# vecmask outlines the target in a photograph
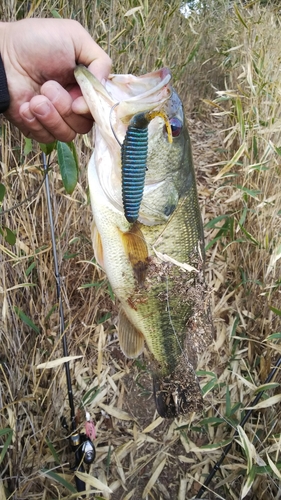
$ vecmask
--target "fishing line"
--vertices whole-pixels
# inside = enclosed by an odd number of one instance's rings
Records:
[[[220,470],[222,464],[227,455],[232,447],[233,441],[236,437],[239,437],[239,433],[237,429],[229,422],[223,417],[225,421],[235,429],[231,442],[225,447],[222,453],[220,458],[213,467],[197,494],[194,498],[198,500],[202,496],[218,470]],[[170,310],[168,294],[169,293],[168,282],[167,278],[167,305],[170,323],[171,323],[177,342],[183,355],[187,362],[189,362],[188,358],[186,354],[182,348],[180,341],[173,325]],[[109,118],[111,130],[114,137],[120,146],[122,146],[117,136],[112,123],[112,111],[119,105],[119,101],[118,103],[114,104],[110,110],[110,114]],[[275,367],[271,371],[265,382],[266,385],[272,380],[281,364],[281,357],[280,355]],[[252,414],[254,410],[250,408],[246,413],[240,422],[240,427],[243,428],[249,419]],[[263,390],[257,394],[252,403],[251,406],[255,407],[261,398],[265,391]],[[219,414],[219,412],[215,411]]]
[[[207,487],[208,486],[218,470],[220,470],[221,466],[223,462],[230,450],[232,446],[234,439],[240,435],[237,429],[236,429],[233,435],[232,440],[224,449],[219,460],[216,463],[208,475],[204,483],[196,495],[195,499],[199,499],[204,493]],[[278,369],[281,365],[281,355],[277,361],[276,365],[271,371],[264,383],[265,385],[271,382],[277,372]],[[249,419],[254,410],[253,408],[248,410],[242,420],[241,420],[239,425],[243,428]],[[263,390],[259,392],[250,405],[253,407],[258,403],[262,396],[265,391]]]
[[[193,500],[200,499],[211,482],[215,475],[220,469],[224,460],[231,449],[234,439],[239,436],[238,429],[222,415],[220,413],[217,409],[213,408],[218,415],[229,425],[235,430],[231,441],[224,449],[219,460],[215,464],[208,475],[205,481],[198,492]],[[170,312],[169,299],[169,292],[168,277],[166,278],[167,300],[167,307],[169,319],[171,325],[178,344],[182,354],[187,362],[189,363],[188,357],[183,349],[181,344],[177,333],[174,327]],[[278,369],[281,365],[281,355],[277,361],[276,365],[271,371],[264,383],[264,385],[270,383],[276,374]],[[243,428],[249,419],[254,410],[253,408],[248,410],[240,422],[239,426]],[[260,400],[265,391],[263,390],[259,392],[250,405],[252,407],[256,406]],[[278,488],[278,486],[273,480],[273,484]],[[260,440],[257,436],[259,442],[262,444]]]
[[[1,210],[0,215],[0,217],[17,209],[29,201],[31,201],[34,196],[39,192],[45,181],[46,176],[46,172],[44,172],[44,175],[42,180],[38,187],[34,190],[32,194],[26,198],[21,202],[5,210]]]
[[[46,156],[43,152],[43,163],[45,175],[45,185],[47,200],[47,204],[51,235],[51,236],[54,264],[57,296],[59,305],[60,329],[60,333],[62,337],[63,353],[64,356],[68,356],[68,350],[65,333],[65,327],[63,306],[61,294],[61,281],[58,264],[56,246],[54,227],[53,219],[51,202],[49,181],[48,170],[49,165],[47,165]],[[69,404],[71,413],[71,422],[73,432],[76,428],[75,419],[75,415],[74,402],[70,375],[69,362],[65,362],[65,367],[67,382]]]
[[[84,472],[85,471],[83,463],[90,464],[94,461],[95,455],[95,449],[92,441],[83,434],[77,431],[74,402],[69,364],[69,362],[64,362],[67,383],[68,397],[70,410],[71,426],[71,432],[69,438],[70,444],[75,456],[75,464],[74,471]],[[47,201],[47,205],[49,220],[51,235],[56,285],[57,296],[59,307],[60,329],[60,334],[62,339],[63,355],[64,357],[68,357],[68,351],[67,340],[65,332],[65,326],[63,306],[61,290],[61,280],[59,270],[56,247],[55,234],[52,210],[48,172],[49,166],[49,158],[47,163],[46,155],[42,152],[45,177],[44,176]],[[75,474],[76,487],[78,492],[82,492],[86,489],[84,481],[80,480]],[[68,432],[68,426],[64,417],[62,420],[62,425]]]
[[[180,350],[188,365],[190,362],[186,353],[183,348],[178,335],[174,327],[171,315],[169,301],[169,293],[168,276],[166,276],[166,281],[167,299],[167,308],[169,320],[170,323],[177,342]]]

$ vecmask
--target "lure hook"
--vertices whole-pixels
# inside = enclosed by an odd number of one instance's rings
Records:
[[[112,124],[112,113],[115,108],[121,103],[119,101],[112,106],[110,110],[109,119],[111,130],[114,136],[120,147],[122,146],[122,145],[117,136]]]

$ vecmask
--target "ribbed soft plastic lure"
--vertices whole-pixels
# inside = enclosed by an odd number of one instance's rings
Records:
[[[138,113],[131,119],[123,142],[121,148],[122,178],[122,197],[125,216],[128,222],[133,223],[138,219],[139,210],[143,195],[145,179],[145,175],[147,168],[148,138],[148,126],[151,120],[158,116],[164,119],[167,130],[169,144],[172,143],[172,132],[169,120],[165,113],[158,111]]]

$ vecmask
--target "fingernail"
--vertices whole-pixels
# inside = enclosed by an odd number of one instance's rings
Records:
[[[51,102],[55,102],[59,100],[61,96],[61,87],[55,82],[49,82],[51,81],[47,82],[42,86],[41,91],[42,95],[46,96]]]
[[[85,100],[82,96],[80,96],[74,100],[72,104],[72,111],[77,114],[87,114],[90,112]]]
[[[34,115],[31,112],[29,108],[29,107],[25,109],[21,112],[21,113],[25,119],[30,121],[34,119]]]
[[[35,113],[40,116],[43,116],[49,113],[50,111],[50,107],[48,102],[43,102],[34,107],[34,113]]]

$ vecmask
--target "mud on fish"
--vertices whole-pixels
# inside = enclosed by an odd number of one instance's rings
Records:
[[[141,354],[145,343],[148,349],[153,378],[153,389],[157,409],[160,416],[170,418],[202,409],[202,396],[198,380],[195,373],[199,358],[212,342],[212,331],[204,275],[204,243],[202,222],[198,202],[195,177],[190,142],[181,101],[171,85],[171,74],[167,68],[139,77],[128,75],[111,75],[103,85],[84,67],[78,66],[75,72],[75,76],[95,121],[94,138],[94,149],[88,168],[88,176],[93,216],[92,239],[96,259],[106,273],[115,294],[120,302],[118,332],[120,346],[127,358],[135,358]]]

